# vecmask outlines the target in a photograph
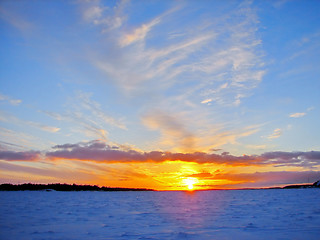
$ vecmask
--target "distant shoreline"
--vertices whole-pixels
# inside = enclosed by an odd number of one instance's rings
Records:
[[[51,184],[35,184],[31,183],[17,184],[4,183],[6,184],[0,184],[0,191],[58,191],[100,191],[104,192],[127,191],[157,191],[153,189],[141,188],[132,188],[110,187],[104,187],[106,186],[101,187],[94,185],[88,185],[66,184],[55,183]],[[195,191],[199,191],[222,190],[259,190],[282,189],[295,189],[316,188],[320,188],[320,180],[312,184],[289,185],[282,187],[257,188],[250,188],[228,189],[206,189],[192,190]]]
[[[58,183],[52,184],[39,184],[25,183],[23,184],[1,184],[0,187],[0,191],[33,191],[105,191],[103,192],[110,191],[114,192],[117,191],[154,191],[153,189],[139,188],[131,188],[109,187],[101,187],[94,185],[88,185],[66,184],[62,184]]]

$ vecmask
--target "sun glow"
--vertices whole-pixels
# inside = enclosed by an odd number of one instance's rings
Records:
[[[194,188],[194,186],[193,186],[196,182],[197,181],[193,178],[186,178],[188,179],[184,179],[184,182],[188,189],[189,190],[193,190]]]

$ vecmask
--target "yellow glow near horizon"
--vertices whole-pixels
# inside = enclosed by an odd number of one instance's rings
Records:
[[[60,160],[50,161],[42,160],[42,162],[26,162],[22,161],[18,162],[1,161],[1,165],[5,167],[0,170],[0,181],[4,182],[19,183],[50,183],[85,184],[112,187],[135,188],[145,188],[163,191],[191,191],[210,189],[233,189],[245,187],[262,187],[283,186],[272,182],[273,175],[268,173],[274,171],[274,166],[253,166],[249,165],[237,166],[220,165],[208,163],[200,164],[194,162],[172,161],[167,161],[158,163],[150,162],[124,163],[98,163],[91,161],[65,160]],[[293,172],[292,174],[303,170],[302,167],[278,167],[276,172],[282,171]],[[270,184],[259,183],[259,176],[255,172],[259,172],[270,178]],[[48,166],[52,167],[49,170]]]
[[[197,181],[193,178],[186,178],[188,179],[184,179],[184,182],[188,189],[189,190],[193,190],[194,188],[194,186],[193,186],[196,182]]]

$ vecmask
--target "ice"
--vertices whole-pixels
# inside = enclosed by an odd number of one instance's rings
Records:
[[[319,206],[320,189],[274,189],[270,190],[197,191],[191,192],[49,192],[41,191],[0,192],[0,239],[133,239],[211,239],[244,239],[248,240],[253,239],[307,239],[311,240],[319,239],[320,231],[320,204]]]

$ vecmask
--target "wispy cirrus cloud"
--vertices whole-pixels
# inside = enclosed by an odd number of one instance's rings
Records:
[[[59,131],[60,129],[60,128],[52,126],[51,126],[37,122],[32,121],[28,121],[20,119],[10,114],[3,112],[0,111],[0,121],[13,123],[14,124],[22,126],[24,125],[28,125],[41,130],[44,131],[54,133]]]
[[[56,120],[64,122],[69,122],[73,123],[73,129],[79,129],[83,132],[90,137],[97,138],[97,137],[102,140],[107,140],[108,134],[108,129],[114,127],[122,129],[127,131],[127,128],[123,120],[115,118],[106,113],[102,108],[101,104],[96,101],[92,99],[92,93],[85,92],[81,91],[77,91],[73,97],[69,101],[67,105],[68,107],[61,113],[54,112],[48,111],[41,111]]]
[[[82,15],[84,20],[94,24],[102,27],[103,31],[110,31],[120,28],[127,18],[126,14],[124,12],[124,8],[128,5],[130,1],[124,0],[117,2],[114,7],[105,6],[100,0],[94,1],[84,1],[80,2],[81,12],[82,10]]]
[[[105,9],[101,7],[96,5],[92,5],[92,6],[86,8],[83,12],[83,18],[88,21],[93,21],[91,20],[96,21],[101,17],[104,10]]]
[[[84,1],[79,3],[83,21],[88,24],[91,30],[97,29],[101,40],[84,51],[87,55],[89,64],[100,70],[104,77],[105,82],[113,84],[130,98],[139,99],[141,104],[137,109],[137,113],[142,115],[141,122],[148,128],[153,124],[152,130],[159,131],[162,143],[172,146],[171,150],[191,149],[188,151],[205,150],[228,143],[235,143],[240,137],[252,134],[257,130],[246,131],[244,127],[233,129],[218,125],[223,125],[212,115],[220,115],[209,107],[219,106],[238,107],[241,103],[261,81],[265,72],[261,46],[262,42],[257,33],[259,26],[259,22],[254,9],[249,2],[239,4],[238,9],[228,10],[220,14],[211,14],[207,19],[200,17],[201,7],[194,9],[187,4],[174,3],[165,5],[156,15],[134,21],[127,21],[137,14],[131,8],[127,1],[119,1],[114,5],[100,1]],[[46,112],[57,120],[76,123],[77,129],[84,129],[90,137],[107,140],[109,132],[109,126],[126,129],[122,120],[105,113],[100,105],[93,101],[93,96],[81,92],[77,96],[80,105],[61,113]],[[187,13],[194,18],[187,23],[181,24],[179,18]],[[156,120],[150,115],[159,110],[166,120]],[[173,120],[182,126],[174,130],[171,126]],[[174,146],[175,139],[179,143],[178,147]]]
[[[89,111],[91,116],[93,116],[91,120],[96,119],[102,123],[105,123],[122,129],[126,129],[126,127],[124,123],[120,120],[114,118],[106,114],[102,109],[100,104],[96,101],[92,100],[92,95],[93,94],[80,91],[76,92],[76,97],[78,101],[78,106],[80,105],[79,111],[84,110],[85,110]]]
[[[196,146],[197,137],[183,125],[183,121],[176,116],[172,114],[168,114],[164,112],[156,111],[144,116],[143,119],[143,123],[149,128],[153,130],[160,130],[162,135],[161,144],[169,146],[173,146],[176,145],[180,147],[185,151],[193,151]]]
[[[214,99],[208,98],[210,99],[206,99],[200,102],[203,104],[207,104],[210,105],[213,100]]]
[[[12,105],[16,106],[22,103],[22,100],[20,99],[15,99],[8,96],[4,95],[0,93],[0,101],[5,101],[11,104]]]
[[[292,118],[296,118],[305,117],[303,116],[307,115],[307,113],[315,109],[313,108],[315,107],[311,107],[307,108],[305,112],[300,112],[292,113],[288,116]]]
[[[319,46],[320,35],[320,31],[317,29],[316,31],[305,35],[303,35],[293,41],[292,46],[297,50],[293,52],[295,53],[291,53],[291,56],[285,61],[293,61],[299,59],[297,58],[301,58],[312,59],[314,55],[315,56],[319,49],[320,45]]]
[[[41,129],[41,130],[53,133],[57,132],[61,129],[60,128],[51,126],[48,126],[40,123],[28,121],[26,123],[30,125],[31,126]]]
[[[282,134],[283,133],[282,129],[278,128],[276,129],[274,129],[273,133],[270,135],[266,137],[269,139],[274,139],[279,138]]]
[[[21,132],[16,131],[5,128],[0,127],[0,137],[1,139],[5,139],[5,142],[9,142],[9,144],[14,144],[10,146],[13,147],[15,146],[13,145],[17,145],[19,150],[22,148],[32,149],[35,145],[39,147],[37,148],[42,148],[44,147],[44,143],[38,139],[38,138],[33,135],[28,134]],[[2,149],[8,150],[8,148],[4,148]]]
[[[262,67],[261,55],[259,51],[260,40],[255,36],[256,26],[258,22],[253,10],[248,5],[242,4],[239,11],[225,13],[234,16],[229,18],[213,19],[212,23],[203,22],[199,19],[195,19],[193,28],[181,29],[175,29],[171,23],[186,9],[174,7],[160,15],[138,26],[118,27],[114,35],[120,36],[120,45],[118,45],[117,40],[113,38],[108,40],[111,47],[112,58],[98,57],[95,64],[122,88],[131,92],[144,87],[153,85],[153,89],[161,92],[169,90],[177,84],[182,81],[184,73],[189,75],[188,81],[192,81],[192,76],[197,76],[196,80],[201,86],[200,90],[207,98],[214,96],[219,103],[226,103],[231,94],[236,105],[248,94],[248,90],[256,87],[263,77],[264,71]],[[216,84],[224,86],[220,90],[225,89],[223,94],[217,94]],[[162,39],[162,43],[156,47],[147,43]],[[161,31],[163,27],[168,27],[168,31]],[[153,32],[153,28],[157,28],[157,32]],[[141,42],[144,44],[131,44]],[[183,37],[179,33],[184,32]],[[172,39],[172,35],[178,36]]]
[[[124,47],[136,42],[145,40],[145,38],[150,30],[156,25],[160,23],[160,18],[156,18],[152,20],[152,21],[137,28],[131,33],[125,34],[120,41],[120,46],[123,47]]]
[[[46,183],[59,182],[85,184],[94,184],[97,182],[104,180],[103,175],[108,173],[108,170],[101,167],[99,168],[100,172],[96,169],[97,175],[92,175],[92,170],[95,170],[88,163],[86,166],[87,168],[77,166],[76,164],[71,163],[74,168],[70,170],[70,162],[67,164],[60,163],[59,166],[46,162],[39,162],[35,165],[28,164],[28,165],[23,164],[23,161],[0,161],[0,166],[2,178],[1,177],[1,182],[21,183],[22,182]],[[84,166],[84,163],[80,164]]]
[[[289,117],[294,118],[299,118],[304,116],[307,114],[305,112],[301,112],[299,113],[293,113],[289,115]]]
[[[25,148],[25,147],[21,145],[8,142],[4,141],[0,141],[0,150],[8,150],[13,148],[16,149],[21,149]]]
[[[259,26],[259,21],[254,9],[249,2],[240,3],[236,9],[228,10],[202,18],[200,13],[205,11],[201,5],[194,9],[191,4],[186,4],[175,2],[171,3],[165,2],[160,10],[155,11],[155,14],[148,14],[146,19],[138,18],[134,21],[129,21],[138,13],[125,1],[120,1],[114,5],[99,1],[80,3],[84,20],[99,31],[98,36],[104,40],[90,47],[88,58],[89,64],[99,70],[103,77],[103,81],[115,87],[124,98],[140,101],[135,111],[140,115],[143,126],[147,127],[146,132],[153,123],[152,130],[158,131],[162,145],[167,145],[166,149],[179,150],[188,148],[202,150],[222,145],[215,139],[221,139],[223,143],[234,142],[243,134],[245,126],[235,129],[225,127],[224,131],[215,131],[218,125],[223,125],[225,121],[218,120],[215,116],[219,115],[215,108],[229,107],[227,108],[239,107],[244,99],[249,96],[262,80],[265,73],[261,39],[258,34]],[[152,118],[152,114],[157,111],[180,124],[183,131],[171,131],[169,125]],[[108,130],[100,124],[94,124],[95,119],[91,119],[89,123],[85,123],[87,129],[101,129]],[[190,21],[181,23],[181,18],[190,15]],[[174,147],[171,143],[177,139],[180,146]],[[87,118],[78,111],[81,120]],[[170,131],[170,138],[163,138]],[[213,141],[212,146],[207,146],[209,141]]]
[[[151,130],[159,131],[161,136],[159,141],[155,146],[166,149],[170,149],[173,151],[192,152],[199,151],[209,151],[214,148],[220,147],[229,143],[236,144],[238,139],[249,136],[259,131],[260,127],[259,125],[249,126],[235,130],[226,130],[223,126],[215,125],[202,121],[201,117],[189,115],[188,113],[169,113],[165,111],[156,110],[145,114],[141,117],[143,124]],[[202,123],[200,127],[196,123]],[[190,121],[185,120],[190,118]],[[196,125],[196,130],[194,127]]]

